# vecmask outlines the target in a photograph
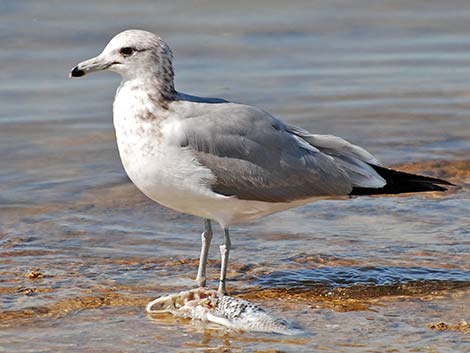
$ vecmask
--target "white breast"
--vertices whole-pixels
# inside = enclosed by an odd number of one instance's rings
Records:
[[[189,200],[188,195],[193,197],[202,196],[212,193],[208,186],[214,177],[210,171],[197,163],[190,153],[179,146],[178,142],[170,139],[174,134],[167,132],[168,128],[177,124],[177,117],[166,110],[158,108],[147,96],[147,92],[124,84],[117,92],[113,107],[114,113],[114,123],[119,151],[122,163],[129,177],[140,190],[153,200],[180,211],[187,212],[188,206],[181,207],[181,203],[187,205]],[[186,199],[183,203],[182,198]]]
[[[114,123],[120,157],[125,170],[132,181],[143,193],[153,200],[165,206],[184,213],[215,220],[223,226],[254,220],[260,217],[306,203],[306,200],[290,203],[272,203],[242,200],[217,194],[211,190],[210,185],[215,181],[215,177],[209,169],[199,164],[190,151],[180,146],[179,141],[182,137],[178,129],[180,116],[173,111],[171,107],[167,110],[161,109],[148,98],[148,93],[137,85],[124,84],[118,89],[113,106],[114,114]]]

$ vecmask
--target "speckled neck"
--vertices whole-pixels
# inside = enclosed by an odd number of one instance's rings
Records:
[[[156,82],[155,83],[156,89],[161,96],[162,99],[167,101],[174,100],[176,96],[176,91],[174,87],[174,72],[172,62],[173,56],[172,52],[167,44],[162,40],[159,41],[158,49],[156,55],[159,63],[157,73],[154,78]]]
[[[149,51],[151,56],[151,65],[136,67],[132,75],[122,74],[123,80],[118,90],[118,92],[125,87],[130,93],[143,90],[147,93],[153,103],[164,110],[168,109],[169,104],[177,98],[177,93],[174,87],[174,72],[172,64],[173,55],[168,45],[158,37],[153,44],[153,50]]]

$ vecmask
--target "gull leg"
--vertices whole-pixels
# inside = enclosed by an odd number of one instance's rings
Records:
[[[199,287],[206,287],[206,267],[209,249],[213,234],[211,225],[211,221],[208,219],[204,219],[204,230],[201,235],[202,245],[201,249],[199,265],[196,280]]]
[[[220,279],[218,291],[221,295],[225,295],[227,293],[226,288],[226,275],[227,271],[229,254],[231,247],[231,243],[230,239],[229,230],[227,227],[225,230],[224,228],[224,244],[220,245],[221,263]]]

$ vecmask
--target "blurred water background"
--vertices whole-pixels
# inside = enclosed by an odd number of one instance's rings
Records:
[[[0,198],[0,352],[301,352],[470,352],[469,333],[430,330],[427,324],[442,321],[455,324],[470,319],[470,2],[464,0],[352,1],[150,1],[116,1],[0,0]],[[128,180],[119,161],[112,124],[111,103],[120,78],[113,73],[101,73],[78,80],[68,80],[68,70],[78,62],[98,54],[113,35],[127,28],[141,28],[160,34],[171,46],[175,56],[176,86],[179,91],[204,96],[217,96],[262,107],[284,120],[315,132],[339,135],[368,149],[386,164],[447,178],[462,187],[449,193],[385,198],[359,198],[342,201],[322,201],[234,228],[229,287],[234,295],[245,297],[303,325],[309,334],[295,338],[230,332],[169,317],[151,320],[143,314],[146,301],[162,294],[194,287],[202,220],[178,214],[146,199]],[[217,283],[219,228],[210,261],[211,287]]]

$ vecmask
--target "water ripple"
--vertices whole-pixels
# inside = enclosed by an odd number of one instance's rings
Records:
[[[281,271],[274,272],[257,278],[256,284],[262,287],[282,287],[287,288],[328,287],[332,288],[341,287],[346,287],[362,285],[386,286],[414,282],[455,282],[470,283],[470,271],[441,269],[414,267],[387,267],[355,266],[340,266],[336,267],[325,267],[321,268]]]

